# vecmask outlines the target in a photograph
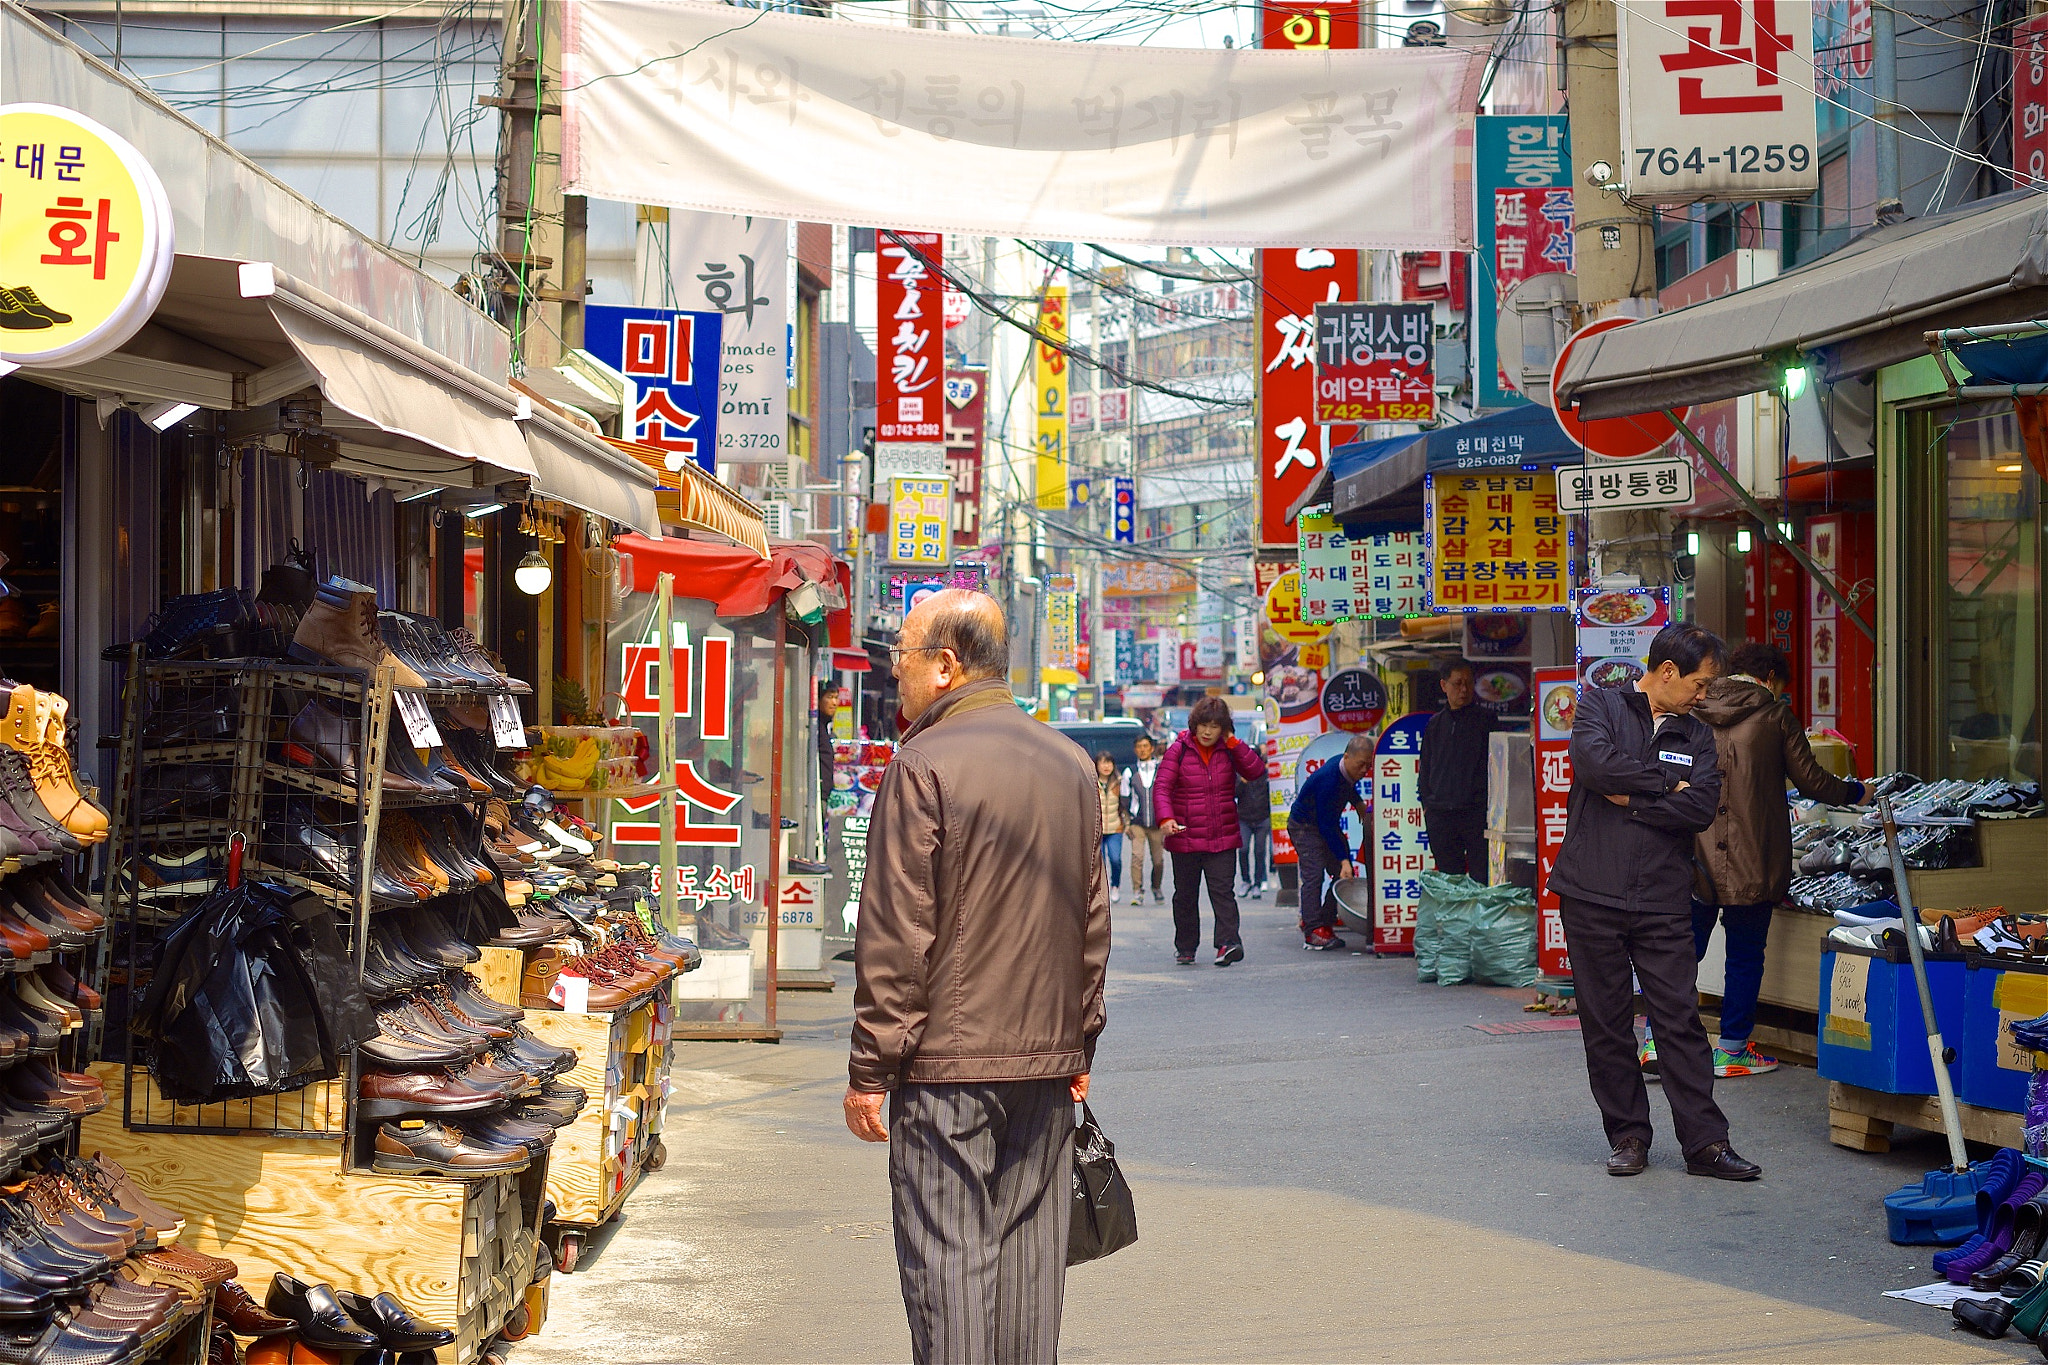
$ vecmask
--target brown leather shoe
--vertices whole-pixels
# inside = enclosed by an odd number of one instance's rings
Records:
[[[216,1323],[224,1322],[237,1335],[254,1338],[277,1336],[294,1330],[297,1324],[272,1314],[259,1305],[236,1280],[229,1279],[214,1290],[213,1313]]]
[[[301,616],[288,656],[298,661],[324,664],[372,672],[385,663],[392,665],[396,686],[419,689],[427,686],[426,680],[391,651],[379,632],[375,592],[372,588],[337,577],[320,586],[314,601]]]
[[[386,1123],[379,1128],[374,1144],[373,1169],[381,1173],[416,1175],[427,1174],[454,1177],[478,1177],[524,1170],[532,1159],[525,1146],[503,1147],[475,1143],[455,1127],[431,1121],[410,1121],[402,1124]]]
[[[420,1114],[452,1114],[478,1111],[499,1103],[504,1096],[474,1088],[444,1071],[414,1072],[389,1072],[365,1069],[358,1084],[359,1110],[364,1118],[387,1119]]]
[[[1612,1176],[1632,1176],[1642,1173],[1647,1167],[1647,1144],[1637,1138],[1624,1138],[1615,1145],[1606,1162],[1607,1173]]]
[[[239,1275],[239,1268],[234,1261],[206,1254],[181,1245],[174,1245],[145,1254],[142,1258],[145,1263],[189,1276],[204,1283],[210,1292]]]
[[[115,1160],[101,1153],[96,1153],[89,1164],[95,1167],[113,1195],[122,1206],[143,1216],[153,1228],[172,1231],[173,1235],[183,1228],[185,1220],[182,1216],[151,1198]]]
[[[1686,1170],[1688,1174],[1734,1181],[1749,1181],[1758,1179],[1762,1173],[1760,1166],[1741,1158],[1724,1139],[1686,1157]]]

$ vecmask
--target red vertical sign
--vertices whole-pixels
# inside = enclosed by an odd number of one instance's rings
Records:
[[[2048,182],[2048,15],[2039,15],[2024,21],[2013,28],[2012,129],[2014,184],[2017,189]]]
[[[1571,975],[1561,916],[1560,897],[1549,888],[1549,877],[1565,835],[1569,794],[1572,784],[1569,745],[1571,723],[1577,701],[1577,670],[1571,665],[1533,669],[1531,674],[1536,714],[1534,748],[1537,849],[1538,967],[1542,975],[1558,977]]]
[[[1326,432],[1317,426],[1313,388],[1314,305],[1356,298],[1359,280],[1359,252],[1304,248],[1260,251],[1259,380],[1260,544],[1294,547],[1298,535],[1286,512],[1323,469]],[[1267,2],[1260,6],[1260,46],[1314,52],[1360,47],[1360,11],[1356,0],[1317,4]],[[1336,123],[1337,93],[1303,93],[1307,114],[1296,120],[1308,159],[1321,159]]]
[[[986,370],[948,370],[945,377],[943,422],[948,474],[952,477],[953,518],[952,539],[956,549],[980,545],[981,488],[986,414]]]
[[[943,235],[934,233],[884,232],[878,243],[877,300],[877,443],[941,443],[943,439],[944,336],[942,282],[934,266],[943,260]]]

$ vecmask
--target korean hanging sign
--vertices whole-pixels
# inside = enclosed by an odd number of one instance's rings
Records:
[[[1068,505],[1068,356],[1058,347],[1039,340],[1034,345],[1034,387],[1036,395],[1036,506],[1042,510],[1064,511]],[[1067,336],[1067,290],[1063,285],[1046,288],[1040,303],[1037,329],[1046,336],[1063,342]]]
[[[24,103],[0,106],[0,279],[0,357],[9,369],[26,365],[58,367],[95,360],[119,348],[150,319],[168,282],[175,246],[171,209],[159,178],[137,150],[112,131],[75,112],[49,105]]]
[[[1295,548],[1298,536],[1286,513],[1315,480],[1325,463],[1328,433],[1317,426],[1314,380],[1316,304],[1335,302],[1358,287],[1359,252],[1304,248],[1260,251],[1259,325],[1256,357],[1259,362],[1258,444],[1260,503],[1260,545]]]
[[[1049,575],[1045,600],[1045,631],[1043,636],[1041,664],[1043,668],[1071,670],[1077,668],[1077,622],[1078,608],[1075,576],[1070,574]]]
[[[1507,383],[1497,354],[1495,322],[1502,300],[1520,282],[1540,274],[1573,270],[1574,226],[1567,115],[1479,116],[1475,140],[1477,307],[1473,322],[1478,407],[1485,408],[1516,406],[1529,401]]]
[[[1302,619],[1316,623],[1335,623],[1359,616],[1355,590],[1363,574],[1364,545],[1348,537],[1341,523],[1326,509],[1303,512],[1297,519]]]
[[[1556,504],[1556,478],[1551,472],[1498,472],[1426,475],[1429,580],[1433,611],[1569,610],[1569,539],[1565,521]]]
[[[1430,865],[1419,787],[1419,767],[1422,733],[1431,717],[1424,712],[1404,716],[1385,727],[1377,743],[1372,768],[1371,832],[1361,856],[1370,860],[1373,895],[1373,942],[1378,952],[1412,952],[1421,894],[1420,877]]]
[[[878,234],[877,269],[876,469],[940,470],[945,467],[943,384],[945,360],[942,313],[941,280],[933,266],[943,260],[943,237],[935,233],[904,232]]]
[[[1435,420],[1433,304],[1319,303],[1314,307],[1314,411],[1317,424],[1376,422],[1429,422]]]
[[[948,473],[952,479],[952,537],[955,547],[974,547],[980,544],[981,497],[986,411],[986,370],[948,370],[944,382],[944,438]]]
[[[585,347],[591,354],[623,375],[629,385],[626,413],[621,417],[632,441],[664,452],[664,464],[673,473],[692,461],[708,472],[716,472],[722,320],[720,313],[592,305],[585,308]]]
[[[727,740],[732,737],[734,700],[733,641],[729,636],[707,635],[693,643],[687,625],[674,623],[669,662],[673,681],[674,714],[678,722],[695,719],[702,740]],[[689,758],[675,760],[677,842],[683,846],[739,848],[743,832],[739,823],[724,823],[744,797],[717,785]],[[622,647],[620,690],[629,716],[650,718],[659,716],[660,643],[657,637]],[[658,821],[614,821],[613,841],[623,844],[655,844],[661,840]],[[619,805],[632,815],[658,814],[659,795],[620,799]],[[680,870],[694,879],[694,867]],[[733,875],[719,870],[719,878]]]
[[[646,299],[649,287],[643,282],[641,302],[675,301],[721,316],[722,324],[717,450],[719,463],[782,463],[787,459],[790,290],[788,247],[790,224],[783,219],[676,211],[641,225],[638,241],[643,261],[635,276],[664,290],[658,299]]]
[[[1537,839],[1538,968],[1546,976],[1568,976],[1571,972],[1558,895],[1549,886],[1550,875],[1563,842],[1568,822],[1568,801],[1572,783],[1569,742],[1579,689],[1573,668],[1568,665],[1535,669],[1531,677],[1537,715],[1534,740],[1535,788],[1534,811]]]
[[[891,480],[889,563],[942,566],[950,562],[951,491],[949,478],[898,477]]]
[[[1367,619],[1403,619],[1427,614],[1427,561],[1423,536],[1410,532],[1381,532],[1352,538],[1350,548],[1353,559],[1353,595],[1356,616]],[[1362,555],[1362,572],[1358,566]]]
[[[1819,187],[1812,4],[1783,0],[1634,0],[1617,6],[1623,164],[1617,175],[1632,200],[1653,203],[1807,198]]]

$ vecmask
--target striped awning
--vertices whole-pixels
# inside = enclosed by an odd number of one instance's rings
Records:
[[[764,516],[760,508],[692,463],[686,463],[680,473],[667,469],[664,450],[605,436],[610,445],[647,465],[659,475],[662,485],[656,489],[656,501],[662,523],[719,534],[756,552],[763,560],[770,558]]]

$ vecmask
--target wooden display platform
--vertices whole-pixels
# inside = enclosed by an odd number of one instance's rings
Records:
[[[576,1049],[579,1063],[561,1082],[584,1090],[591,1099],[573,1123],[558,1130],[549,1163],[547,1194],[555,1206],[555,1223],[578,1229],[594,1229],[613,1218],[632,1191],[664,1128],[669,1040],[657,1013],[658,998],[648,997],[629,1010],[611,1014],[529,1010],[526,1025],[542,1042]],[[628,1115],[610,1153],[606,1145],[623,1109]]]
[[[1862,1152],[1889,1152],[1892,1130],[1896,1124],[1939,1134],[1944,1130],[1938,1100],[1933,1096],[1899,1095],[1865,1089],[1840,1082],[1829,1083],[1830,1139],[1835,1145]],[[2022,1145],[2022,1118],[2018,1114],[1958,1103],[1963,1135],[1967,1140],[2017,1149]]]
[[[829,970],[779,970],[776,974],[776,986],[779,991],[803,991],[830,992],[836,989],[836,980]]]
[[[260,1302],[274,1271],[368,1295],[390,1291],[422,1318],[458,1331],[457,1342],[436,1352],[437,1361],[460,1365],[474,1360],[523,1300],[535,1264],[544,1169],[472,1181],[343,1173],[341,1143],[316,1138],[133,1132],[122,1126],[118,1103],[83,1121],[80,1150],[112,1155],[150,1194],[188,1219],[181,1243],[237,1262],[241,1281]],[[121,1066],[104,1062],[91,1068],[111,1092],[121,1088]]]
[[[1972,906],[1983,908],[1999,906],[2011,913],[2040,913],[2048,909],[2048,824],[2041,820],[1980,820],[1975,821],[1980,867],[1908,871],[1909,886],[1918,908],[1947,911]]]

